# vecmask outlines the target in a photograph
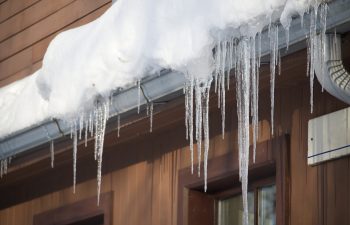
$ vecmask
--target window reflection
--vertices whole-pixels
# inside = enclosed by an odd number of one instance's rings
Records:
[[[248,201],[249,225],[254,225],[254,220],[256,217],[258,225],[276,225],[276,214],[275,210],[276,206],[276,190],[275,185],[270,185],[272,186],[267,186],[256,189],[254,191],[248,192]],[[218,225],[241,225],[243,218],[243,208],[242,195],[238,195],[222,200],[218,200]],[[255,212],[254,199],[255,193],[258,198],[256,211]]]
[[[259,216],[258,223],[260,225],[275,225],[276,223],[276,215],[275,211],[276,205],[276,189],[275,185],[271,186],[265,187],[259,189],[258,196],[258,218]]]
[[[218,224],[221,225],[240,225],[242,224],[243,216],[243,206],[242,195],[238,195],[224,200],[220,200],[218,206],[218,212],[219,210],[218,217]],[[249,217],[248,215],[249,225],[254,225],[254,192],[248,192],[248,209]]]

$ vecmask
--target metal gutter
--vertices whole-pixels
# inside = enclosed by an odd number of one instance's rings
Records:
[[[28,129],[20,131],[7,137],[0,139],[0,160],[29,151],[36,147],[62,137],[70,133],[70,126],[62,121],[58,120],[44,121],[42,124],[36,125]],[[183,94],[181,93],[185,79],[184,75],[178,72],[168,71],[165,73],[149,77],[141,81],[141,84],[144,95],[141,95],[140,104],[143,105],[150,101],[155,101],[161,98],[173,99]],[[330,31],[337,28],[337,32],[345,32],[350,31],[350,0],[336,0],[329,4],[329,11],[327,21],[327,26]],[[111,115],[123,114],[137,108],[138,104],[138,88],[134,86],[124,91],[115,93],[110,110]],[[309,21],[310,21],[309,15],[304,15],[304,28],[301,27],[301,18],[294,18],[290,27],[290,45],[288,51],[281,51],[282,56],[293,53],[306,47],[306,34],[308,34]],[[261,52],[263,57],[269,55],[270,51],[268,33],[266,30],[262,34],[262,47]],[[279,31],[279,49],[286,49],[285,39],[286,40],[284,29],[282,27]]]

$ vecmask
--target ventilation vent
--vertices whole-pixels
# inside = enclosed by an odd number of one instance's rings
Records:
[[[350,107],[345,109],[338,111],[319,117],[309,120],[308,127],[308,164],[312,165],[316,164],[350,154]]]

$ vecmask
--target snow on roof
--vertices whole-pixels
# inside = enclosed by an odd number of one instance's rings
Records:
[[[51,117],[69,119],[77,117],[82,111],[91,110],[96,95],[108,96],[110,91],[141,79],[145,74],[158,71],[162,68],[169,68],[193,74],[198,77],[206,77],[211,76],[214,64],[212,56],[212,51],[217,39],[227,35],[242,36],[246,35],[253,36],[271,21],[278,17],[282,14],[281,21],[288,27],[288,19],[294,13],[303,14],[311,2],[306,0],[251,0],[243,3],[237,0],[207,0],[203,1],[173,0],[121,0],[112,5],[100,18],[86,25],[63,32],[52,41],[45,55],[42,69],[31,76],[0,89],[0,138]]]
[[[258,118],[258,90],[261,42],[261,30],[268,25],[270,42],[271,98],[271,125],[273,129],[274,95],[274,79],[280,56],[278,46],[278,26],[274,23],[279,19],[286,30],[287,36],[292,14],[303,15],[312,4],[311,16],[309,57],[311,82],[314,72],[314,66],[317,60],[315,49],[320,47],[317,43],[323,43],[327,10],[326,3],[319,8],[320,0],[251,0],[243,2],[239,0],[119,0],[98,19],[88,24],[59,34],[50,44],[44,58],[42,69],[33,75],[0,90],[0,137],[52,117],[71,122],[73,145],[73,187],[75,187],[75,179],[77,148],[77,143],[83,129],[95,132],[95,158],[98,163],[97,179],[98,187],[98,199],[100,194],[102,158],[105,127],[109,114],[109,98],[111,91],[134,82],[139,83],[146,74],[159,72],[163,68],[180,71],[185,74],[186,133],[190,143],[191,158],[193,171],[194,140],[197,140],[198,156],[204,151],[204,191],[207,187],[207,169],[209,145],[209,94],[213,78],[222,113],[222,130],[225,131],[225,91],[229,83],[227,69],[235,69],[238,127],[239,173],[242,183],[244,213],[243,223],[248,225],[248,207],[247,198],[250,132],[249,125],[251,120],[253,128],[253,148],[255,153]],[[322,28],[321,42],[316,41],[316,22],[319,9]]]
[[[0,137],[2,137],[35,124],[42,122],[44,120],[49,118],[48,109],[48,102],[43,99],[40,95],[36,83],[36,79],[40,71],[40,70],[25,78],[12,83],[0,89]]]

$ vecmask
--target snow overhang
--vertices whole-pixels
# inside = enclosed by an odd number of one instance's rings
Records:
[[[33,150],[34,148],[56,139],[64,137],[71,132],[71,128],[63,121],[54,119],[17,132],[0,140],[0,159],[5,159],[9,157]],[[140,99],[141,105],[145,105],[149,101],[167,101],[183,95],[182,91],[185,80],[185,75],[172,71],[165,71],[161,74],[152,75],[140,81],[143,93]],[[328,31],[333,33],[335,28],[338,33],[344,33],[350,31],[350,1],[346,0],[344,1],[334,1],[329,4],[329,11],[327,21],[327,27]],[[138,106],[138,91],[136,85],[120,92],[115,92],[111,107],[111,115],[126,115],[135,114]],[[305,14],[304,19],[305,28],[301,28],[301,17],[294,18],[290,25],[289,46],[288,51],[281,51],[282,56],[293,53],[306,47],[306,36],[310,21],[310,14]],[[266,29],[262,34],[261,51],[263,57],[269,55],[270,51],[268,33]],[[283,29],[279,29],[279,49],[286,49],[285,33]],[[177,73],[176,77],[173,73]]]

